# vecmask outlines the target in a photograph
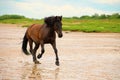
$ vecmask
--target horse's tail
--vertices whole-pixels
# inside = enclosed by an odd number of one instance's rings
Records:
[[[27,46],[28,40],[26,36],[26,33],[25,33],[22,44],[22,51],[27,55],[31,54],[27,51]]]

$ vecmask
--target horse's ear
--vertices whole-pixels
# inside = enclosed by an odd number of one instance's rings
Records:
[[[62,21],[62,16],[60,16],[60,21]]]
[[[56,15],[55,20],[60,20],[61,21],[62,20],[62,16],[57,16]]]
[[[55,16],[55,20],[59,19],[58,18],[58,16]]]
[[[49,18],[47,16],[44,20],[45,23],[48,24],[49,24]]]

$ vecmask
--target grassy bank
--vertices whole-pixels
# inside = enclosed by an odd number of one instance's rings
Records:
[[[66,31],[73,31],[88,32],[116,32],[120,33],[120,19],[85,19],[69,18],[63,18],[63,30]],[[36,24],[34,23],[38,24],[42,24],[44,23],[43,19],[39,20],[35,19],[23,18],[19,19],[2,19],[1,18],[0,23],[9,24],[21,24],[23,28],[24,27],[27,27],[31,25],[32,24]]]

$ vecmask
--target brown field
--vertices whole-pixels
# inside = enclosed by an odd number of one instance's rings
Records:
[[[62,38],[57,38],[57,44],[58,52],[60,60],[60,65],[59,67],[55,65],[55,57],[54,52],[51,46],[46,44],[45,49],[45,53],[41,59],[39,61],[42,63],[35,65],[32,61],[32,56],[27,56],[21,51],[22,39],[24,34],[26,30],[26,28],[17,27],[20,25],[2,24],[0,24],[0,80],[120,80],[120,33],[91,33],[71,32],[64,32],[64,37]],[[37,53],[39,53],[41,49],[39,49]]]

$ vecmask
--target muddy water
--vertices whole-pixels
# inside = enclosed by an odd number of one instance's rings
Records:
[[[26,28],[22,28],[17,25],[8,25],[0,24],[0,80],[120,80],[120,34],[118,33],[87,33],[71,32],[65,33],[64,31],[64,37],[60,39],[57,38],[57,47],[59,51],[60,65],[59,67],[55,65],[55,56],[52,47],[49,45],[45,45],[45,53],[42,58],[42,59],[38,60],[42,63],[35,65],[32,61],[32,56],[27,56],[23,54],[21,50],[21,46],[22,38],[25,32]],[[41,49],[39,49],[37,53],[39,53]]]

